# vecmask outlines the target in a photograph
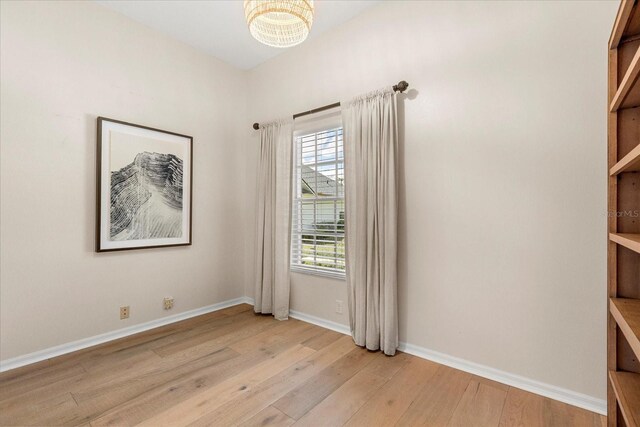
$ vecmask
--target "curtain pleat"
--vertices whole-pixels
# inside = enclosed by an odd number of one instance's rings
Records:
[[[397,99],[394,90],[388,88],[342,103],[345,160],[346,248],[346,261],[349,315],[352,335],[356,344],[371,350],[381,350],[388,355],[395,354],[398,344],[397,279],[397,154],[398,147],[397,112]]]
[[[260,132],[261,146],[257,177],[255,280],[254,297],[254,312],[259,313],[272,313],[277,320],[287,319],[289,314],[290,284],[289,268],[290,256],[292,181],[292,122],[277,122],[261,126]]]

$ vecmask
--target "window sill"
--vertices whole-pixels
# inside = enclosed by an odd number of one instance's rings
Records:
[[[291,266],[290,271],[296,273],[305,274],[323,277],[339,280],[346,281],[346,274],[343,272],[325,271],[312,268],[307,268],[299,266]]]

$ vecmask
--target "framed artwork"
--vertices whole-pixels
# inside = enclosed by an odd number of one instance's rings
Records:
[[[191,245],[192,179],[192,137],[106,118],[97,117],[97,191],[96,252],[187,245]]]

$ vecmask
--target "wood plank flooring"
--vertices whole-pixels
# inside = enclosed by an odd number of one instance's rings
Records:
[[[281,323],[268,316],[254,315],[250,305],[239,305],[39,363],[0,374],[0,426],[105,425],[133,426],[365,426],[604,426],[606,419],[600,415],[402,353],[389,357],[356,347],[350,337],[293,319]]]

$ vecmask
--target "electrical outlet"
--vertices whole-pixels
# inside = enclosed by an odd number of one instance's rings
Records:
[[[124,306],[120,307],[120,320],[129,318],[130,312],[130,307],[128,306]]]
[[[343,314],[343,301],[339,300],[336,300],[336,307],[335,309],[336,313],[341,314]]]
[[[174,301],[173,297],[165,297],[163,301],[165,310],[169,310],[173,308],[174,302]]]

